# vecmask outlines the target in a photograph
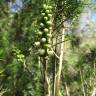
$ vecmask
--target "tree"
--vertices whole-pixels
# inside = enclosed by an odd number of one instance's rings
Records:
[[[89,95],[91,91],[94,93],[94,84],[90,83],[91,84],[87,84],[94,81],[95,73],[95,48],[92,47],[94,45],[90,45],[91,47],[87,46],[84,44],[82,44],[84,37],[83,39],[78,36],[74,33],[74,35],[72,32],[77,30],[76,27],[79,23],[80,15],[82,11],[84,8],[86,2],[75,0],[39,0],[41,1],[35,0],[27,0],[29,1],[24,0],[22,9],[14,13],[9,11],[7,4],[5,0],[1,0],[3,1],[0,1],[1,5],[0,6],[1,13],[0,14],[0,45],[0,84],[1,96],[36,96],[70,96]],[[73,46],[74,50],[72,48]],[[94,69],[93,67],[94,64]]]

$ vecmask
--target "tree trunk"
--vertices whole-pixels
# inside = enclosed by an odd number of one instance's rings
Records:
[[[56,91],[55,90],[56,85],[55,87],[56,81],[56,71],[57,59],[55,55],[54,54],[53,60],[52,64],[53,62],[53,96],[55,96]],[[55,54],[57,51],[57,44],[55,47]],[[56,44],[57,42],[57,37],[56,39]]]
[[[50,87],[48,75],[47,71],[47,67],[48,61],[46,57],[44,57],[43,60],[43,67],[44,77],[43,75],[44,79],[43,77],[44,83],[44,87],[43,85],[44,89],[44,96],[50,96]]]
[[[61,40],[62,44],[61,42],[60,56],[58,69],[57,73],[56,82],[56,91],[55,96],[59,96],[60,92],[60,80],[62,68],[63,59],[64,49],[64,41],[63,43],[64,39],[65,30],[63,26],[62,31],[62,35],[63,33],[62,38],[62,42]]]

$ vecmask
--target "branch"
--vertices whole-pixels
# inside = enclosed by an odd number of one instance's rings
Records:
[[[26,61],[24,61],[24,67],[31,75],[32,77],[32,72],[31,71],[28,67],[26,63]]]
[[[54,29],[53,30],[52,34],[55,30],[57,30],[66,20],[67,22],[67,19],[63,19],[61,23]]]
[[[56,57],[59,59],[59,56],[55,53],[53,49],[51,47],[51,49]]]
[[[53,39],[56,35],[61,36],[66,34],[57,34],[55,33],[52,37]],[[66,28],[73,28],[71,27],[63,27]]]
[[[51,46],[53,47],[57,45],[67,41],[71,39],[68,39],[57,43]]]

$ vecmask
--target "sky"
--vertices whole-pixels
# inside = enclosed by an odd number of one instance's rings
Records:
[[[96,26],[96,23],[93,22],[96,22],[96,11],[93,11],[87,8],[85,8],[83,13],[82,14],[80,18],[81,18],[81,22],[80,23],[81,29],[83,29],[89,21],[87,20],[92,20],[92,21]],[[10,3],[10,10],[13,12],[18,12],[16,11],[20,10],[21,7],[22,9],[23,3],[22,5],[22,0],[16,0],[15,3],[11,4],[13,3]],[[91,0],[95,3],[96,3],[96,0]]]
[[[85,8],[82,13],[80,19],[80,30],[86,30],[86,28],[92,27],[92,28],[96,29],[95,27],[96,23],[96,11],[94,11],[89,8]],[[23,6],[22,1],[23,0],[16,0],[13,4],[11,3],[9,4],[11,12],[15,12],[19,11],[22,7]],[[96,0],[91,0],[95,3],[93,4],[96,4]],[[89,26],[90,27],[88,27],[88,26]]]
[[[94,12],[91,17],[92,19],[92,20],[96,21],[96,13]]]
[[[79,28],[79,30],[78,28],[79,32],[83,32],[87,34],[84,35],[89,36],[91,35],[87,35],[91,32],[92,34],[92,32],[96,32],[96,11],[93,10],[89,8],[85,8],[81,15],[80,20],[79,18],[80,22],[79,25],[80,23]]]
[[[16,0],[14,3],[10,2],[9,4],[11,12],[16,12],[21,9],[19,8],[22,8],[22,0]]]

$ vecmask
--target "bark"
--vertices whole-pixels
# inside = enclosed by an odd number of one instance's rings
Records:
[[[64,48],[64,42],[61,43],[60,55],[59,64],[57,73],[56,82],[56,91],[55,96],[59,96],[60,92],[60,80],[62,68],[63,60]],[[65,29],[63,27],[62,29],[62,34],[66,33],[65,32]],[[62,35],[62,41],[64,41],[64,35]]]
[[[55,92],[56,85],[55,87],[56,81],[56,67],[57,59],[55,55],[54,54],[53,63],[53,96],[55,96],[55,95],[56,90]],[[55,54],[57,51],[57,44],[55,47]],[[57,39],[56,37],[56,41],[57,43]]]
[[[47,71],[47,67],[48,61],[46,57],[44,57],[43,60],[43,67],[44,77],[43,75],[44,79],[43,77],[44,83],[44,87],[43,85],[44,89],[44,96],[50,96],[50,85],[48,75]]]

